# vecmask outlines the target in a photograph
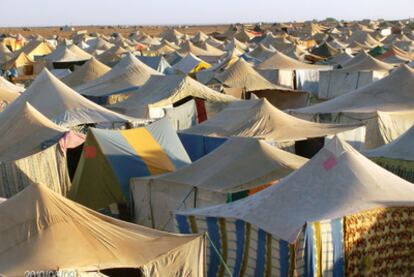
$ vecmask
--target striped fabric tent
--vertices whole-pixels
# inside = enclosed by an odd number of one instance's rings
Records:
[[[163,119],[145,127],[126,130],[107,130],[91,128],[86,139],[80,161],[77,167],[69,197],[77,202],[94,209],[106,208],[113,203],[125,203],[129,198],[129,178],[135,177],[149,176],[173,171],[192,162],[191,161],[177,135],[167,120]]]
[[[414,231],[412,225],[414,185],[387,171],[370,161],[343,141],[336,137],[303,166],[283,179],[277,184],[250,196],[231,203],[202,208],[175,211],[175,219],[178,230],[182,233],[196,233],[207,232],[210,239],[208,250],[208,276],[222,276],[226,272],[236,276],[400,276],[412,271],[414,264],[410,250],[414,240]]]

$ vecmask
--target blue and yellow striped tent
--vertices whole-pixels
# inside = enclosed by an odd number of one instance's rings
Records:
[[[72,200],[94,209],[103,209],[114,203],[126,203],[129,199],[129,181],[131,177],[141,177],[170,172],[191,163],[190,159],[180,140],[168,121],[163,119],[145,127],[125,130],[108,130],[91,128],[86,139],[80,161],[76,170],[69,196]]]

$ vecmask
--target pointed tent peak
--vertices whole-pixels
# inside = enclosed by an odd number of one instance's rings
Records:
[[[178,260],[179,268],[200,274],[201,270],[195,267],[202,267],[203,259],[189,259],[188,256],[194,257],[202,251],[203,243],[203,237],[198,236],[180,236],[125,222],[102,215],[78,204],[50,190],[45,185],[35,184],[29,186],[8,200],[0,204],[0,219],[2,223],[0,230],[12,235],[0,237],[0,249],[3,255],[0,264],[3,269],[2,273],[8,276],[18,276],[23,275],[27,268],[37,271],[48,269],[74,269],[79,272],[92,272],[106,269],[119,268],[143,268],[155,261],[164,264],[163,258],[173,255]],[[157,269],[157,273],[163,276],[167,274],[164,269]],[[80,253],[76,251],[80,248],[84,248]],[[173,274],[179,274],[177,269]],[[84,247],[90,245],[94,247]]]
[[[153,69],[135,57],[131,52],[127,52],[126,54],[112,70],[117,69],[125,69],[130,67],[134,67],[138,69],[141,71],[146,72],[151,75],[161,75],[163,74]]]
[[[282,150],[267,143],[267,142],[253,138],[232,137],[229,138],[215,150],[189,165],[177,171],[152,177],[145,177],[145,179],[152,179],[151,185],[155,184],[159,182],[166,184],[183,184],[185,185],[223,193],[230,193],[248,189],[279,180],[306,163],[308,159],[296,155]],[[241,167],[245,170],[240,171]]]
[[[263,77],[247,62],[243,58],[238,58],[238,60],[236,61],[225,70],[219,73],[215,77],[216,79],[226,86],[232,88],[237,88],[244,89],[247,91],[263,90],[280,89],[284,90],[285,89],[271,83]]]
[[[283,69],[290,70],[311,69],[315,69],[313,70],[322,69],[326,69],[331,68],[328,66],[307,64],[300,61],[292,58],[277,50],[275,50],[274,54],[273,54],[257,66],[255,67],[258,69],[266,70],[271,69]]]
[[[16,107],[14,104],[12,108],[6,108],[0,115],[0,130],[3,135],[0,138],[0,162],[6,162],[13,161],[27,157],[41,151],[42,149],[42,144],[46,141],[55,140],[63,135],[68,130],[62,127],[58,126],[37,110],[28,102],[24,101],[21,107]]]
[[[303,166],[282,180],[276,185],[268,188],[251,196],[229,204],[177,212],[185,214],[219,217],[227,217],[240,219],[255,225],[269,233],[287,241],[294,242],[298,233],[306,222],[311,222],[339,218],[375,208],[386,207],[410,206],[414,204],[414,186],[410,183],[387,171],[366,158],[341,139],[335,137],[310,160]]]
[[[29,102],[25,102],[22,111],[20,111],[23,117],[26,118],[31,125],[35,125],[40,127],[47,128],[61,132],[65,132],[69,130],[65,128],[60,126],[59,126],[45,116],[32,106]]]
[[[61,81],[70,87],[75,87],[96,79],[112,69],[106,65],[102,63],[94,57],[92,58],[82,65],[82,66],[75,68],[75,71],[61,79]]]
[[[195,134],[209,136],[216,136],[229,137],[233,136],[252,137],[280,142],[304,140],[310,138],[322,137],[339,133],[360,127],[363,124],[322,124],[304,120],[290,115],[276,108],[267,99],[263,98],[262,99],[239,101],[232,102],[224,109],[214,117],[198,125],[192,127],[183,131],[183,133]],[[228,118],[233,118],[230,124]]]
[[[82,124],[119,121],[120,122],[127,122],[133,119],[108,110],[100,106],[85,98],[65,84],[45,68],[37,77],[21,96],[12,103],[8,107],[3,113],[7,113],[12,109],[20,110],[24,102],[28,101],[41,113],[51,120],[62,126],[74,126]]]
[[[361,71],[365,70],[382,71],[388,71],[394,68],[395,67],[391,64],[386,63],[379,60],[373,57],[364,51],[363,51],[350,60],[342,65],[343,67],[339,70],[346,71]]]

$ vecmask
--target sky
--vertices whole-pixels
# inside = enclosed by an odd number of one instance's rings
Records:
[[[282,0],[147,0],[23,0],[0,0],[0,26],[50,26],[73,25],[159,25],[182,24],[208,24],[258,22],[272,22],[301,21],[331,17],[348,20],[373,19],[402,19],[414,17],[414,0]]]

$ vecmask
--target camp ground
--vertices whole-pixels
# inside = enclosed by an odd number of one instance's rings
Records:
[[[63,2],[38,0],[34,6],[17,0],[1,6],[0,47],[0,276],[71,276],[220,277],[309,277],[412,276],[414,271],[414,208],[414,23],[409,5],[400,0],[362,4],[355,0],[325,4],[301,0],[282,3],[260,0],[249,3],[235,0],[182,3],[155,0],[147,2],[127,0],[104,5],[98,0]],[[358,17],[371,19],[350,20]]]

